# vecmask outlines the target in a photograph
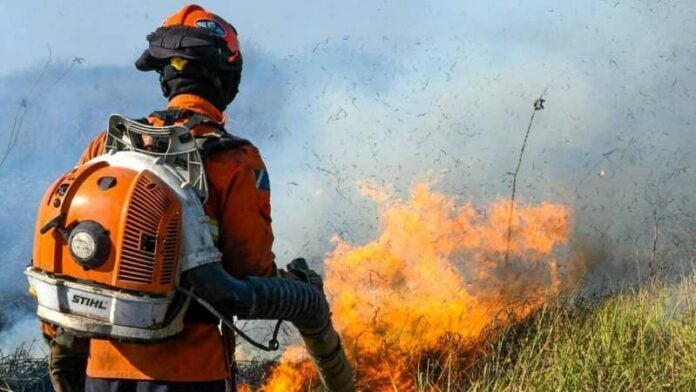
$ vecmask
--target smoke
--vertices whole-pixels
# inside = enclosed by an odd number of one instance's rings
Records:
[[[27,317],[26,311],[18,314],[17,321],[11,324],[9,328],[5,330],[0,330],[0,353],[5,354],[10,354],[20,347],[26,349],[32,356],[41,357],[47,355],[48,349],[39,336],[37,332],[40,327],[39,320],[34,317]]]
[[[679,274],[690,270],[693,208],[690,202],[693,177],[693,95],[693,29],[686,19],[694,10],[685,3],[669,2],[659,6],[610,4],[590,6],[591,13],[574,9],[578,17],[570,18],[567,10],[547,9],[538,23],[521,22],[503,27],[498,37],[490,31],[481,32],[468,39],[452,39],[447,36],[409,42],[382,36],[383,54],[370,50],[377,44],[370,42],[362,52],[363,42],[348,39],[321,44],[310,56],[310,66],[299,61],[293,81],[302,87],[302,100],[287,103],[286,108],[307,119],[295,127],[303,133],[269,154],[286,157],[280,168],[290,172],[292,194],[274,198],[276,205],[292,200],[292,205],[281,206],[281,220],[302,216],[301,228],[291,233],[295,244],[334,232],[357,244],[374,237],[376,217],[374,205],[360,197],[357,184],[364,179],[393,188],[402,195],[414,180],[439,178],[439,189],[475,200],[489,200],[507,194],[533,100],[548,87],[547,108],[537,116],[520,174],[519,198],[526,202],[549,200],[572,205],[576,211],[575,248],[601,257],[587,273],[594,280],[620,280],[646,276],[652,270]]]
[[[292,55],[266,49],[258,42],[244,41],[245,67],[240,95],[227,113],[231,132],[254,141],[260,148],[270,170],[277,260],[280,266],[297,256],[306,256],[316,268],[333,246],[329,240],[334,234],[355,245],[373,239],[378,231],[377,205],[361,195],[360,187],[367,183],[405,198],[413,181],[435,182],[436,190],[481,203],[507,196],[533,101],[548,87],[546,109],[537,114],[518,180],[519,202],[547,201],[569,205],[574,211],[573,249],[592,260],[585,274],[592,286],[649,275],[651,268],[678,275],[691,271],[696,206],[692,201],[696,141],[693,137],[696,77],[694,7],[684,0],[657,3],[598,3],[580,6],[530,3],[529,9],[503,7],[520,19],[466,6],[449,11],[430,4],[426,19],[418,18],[418,6],[386,3],[382,11],[390,17],[381,25],[371,18],[359,22],[360,34],[323,37]],[[50,181],[73,165],[87,142],[103,128],[110,113],[121,113],[137,118],[164,106],[155,75],[139,73],[129,66],[89,66],[89,60],[36,100],[28,107],[17,145],[1,168],[0,217],[4,223],[0,229],[0,295],[23,295],[26,285],[21,271],[30,262],[35,206]],[[40,72],[38,67],[0,78],[0,115],[10,120]],[[50,66],[39,89],[49,87],[68,63]],[[1,125],[3,136],[11,124]],[[483,23],[470,15],[482,15]]]

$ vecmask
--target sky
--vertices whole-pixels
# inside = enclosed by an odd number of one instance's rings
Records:
[[[510,182],[534,100],[546,91],[546,109],[537,114],[520,174],[520,201],[531,203],[550,200],[572,206],[574,213],[574,247],[590,247],[598,260],[592,273],[613,279],[628,276],[649,259],[655,227],[661,228],[658,252],[677,270],[695,255],[691,228],[696,223],[694,133],[696,98],[696,4],[688,0],[658,1],[341,1],[329,0],[296,2],[262,2],[200,1],[237,27],[245,60],[240,94],[227,111],[230,132],[251,139],[260,148],[271,175],[276,254],[280,265],[297,256],[307,256],[317,269],[335,234],[354,244],[370,242],[379,230],[379,205],[359,194],[365,182],[405,199],[414,180],[433,182],[437,190],[476,202],[482,209],[493,200],[508,197]],[[132,64],[146,46],[145,36],[185,2],[178,1],[0,1],[0,59],[0,116],[7,121],[0,128],[0,157],[9,151],[0,169],[0,220],[7,223],[0,227],[0,292],[24,297],[24,280],[17,278],[31,256],[31,240],[36,204],[50,182],[74,164],[88,140],[101,130],[111,112],[139,117],[165,105],[154,74],[137,72]],[[0,349],[7,336],[0,316]],[[15,328],[27,330],[21,322]]]
[[[689,21],[695,20],[694,7],[687,1],[571,1],[562,2],[533,0],[472,2],[468,1],[317,1],[295,2],[271,1],[248,2],[234,1],[204,1],[198,2],[228,19],[239,31],[241,40],[250,41],[278,55],[297,55],[325,40],[351,39],[360,43],[361,50],[381,52],[386,48],[417,42],[458,44],[476,42],[495,52],[511,56],[509,45],[514,43],[518,50],[531,45],[543,56],[565,51],[581,57],[607,45],[623,45],[622,39],[634,35],[641,40],[634,43],[637,47],[663,43],[673,36],[690,32]],[[89,65],[129,65],[143,48],[145,35],[154,29],[166,16],[187,2],[126,0],[117,2],[98,2],[82,0],[22,1],[3,0],[0,4],[0,32],[4,38],[0,53],[4,60],[1,72],[7,74],[44,60],[50,48],[56,58],[83,57]],[[692,37],[683,43],[694,42]]]
[[[5,37],[11,37],[10,44],[2,46],[0,54],[6,60],[2,72],[8,73],[44,59],[49,47],[57,57],[69,58],[73,56],[83,57],[92,65],[129,65],[142,49],[145,35],[156,28],[166,16],[187,2],[179,1],[140,1],[130,0],[117,2],[59,1],[4,2],[0,6],[3,18],[0,30]],[[288,2],[258,2],[202,1],[198,3],[216,12],[236,26],[242,40],[250,40],[275,53],[286,55],[296,54],[326,39],[342,39],[350,36],[368,41],[397,34],[407,40],[422,39],[420,33],[434,34],[433,28],[443,31],[450,30],[422,19],[424,12],[435,14],[440,11],[429,6],[419,6],[412,2],[367,2],[363,3],[328,1]],[[456,10],[465,18],[468,10]]]

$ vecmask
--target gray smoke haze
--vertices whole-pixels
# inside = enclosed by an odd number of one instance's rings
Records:
[[[496,12],[488,11],[488,21],[458,29],[453,15],[443,27],[430,20],[421,21],[410,12],[415,6],[386,5],[395,12],[385,22],[413,26],[403,34],[387,29],[371,38],[333,35],[291,55],[267,50],[253,40],[243,42],[245,65],[241,93],[228,112],[230,131],[254,141],[264,154],[271,176],[276,252],[279,266],[302,254],[318,267],[334,233],[357,245],[374,238],[379,229],[377,205],[361,196],[357,184],[364,179],[406,198],[412,182],[438,180],[435,189],[473,201],[483,209],[489,201],[508,197],[511,179],[534,100],[548,88],[546,109],[537,114],[518,181],[518,201],[526,203],[553,201],[571,206],[576,217],[572,246],[592,259],[586,276],[593,285],[645,277],[653,257],[671,274],[689,273],[694,251],[696,208],[693,198],[696,142],[694,135],[696,41],[695,6],[688,1],[642,2],[593,2],[591,6],[538,6],[533,17],[527,15],[518,22],[499,22]],[[50,182],[74,164],[87,142],[103,128],[110,113],[139,117],[164,106],[155,74],[142,74],[127,66],[76,66],[56,84],[70,62],[53,63],[39,81],[42,66],[0,77],[0,118],[4,118],[0,155],[9,139],[12,122],[26,98],[26,111],[16,145],[1,168],[0,217],[0,288],[15,305],[2,310],[6,326],[21,318],[14,314],[32,306],[23,298],[27,287],[21,270],[30,262],[36,204]],[[0,349],[13,339],[0,327]],[[499,12],[519,12],[518,7],[499,7]]]

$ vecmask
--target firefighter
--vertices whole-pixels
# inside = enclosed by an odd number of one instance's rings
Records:
[[[234,277],[257,276],[273,276],[278,273],[271,248],[273,240],[270,212],[270,188],[267,170],[258,150],[248,141],[231,136],[224,131],[225,118],[224,111],[237,94],[242,70],[242,58],[235,29],[223,19],[197,5],[187,5],[166,19],[162,26],[148,36],[149,46],[135,63],[137,70],[158,72],[163,95],[169,100],[166,110],[154,112],[144,120],[151,125],[186,125],[196,138],[200,138],[209,188],[209,196],[204,208],[212,223],[211,229],[220,249],[224,268]],[[163,342],[140,344],[92,338],[88,343],[44,325],[44,332],[49,337],[51,348],[50,374],[58,391],[81,390],[80,370],[84,369],[85,353],[89,352],[84,387],[89,391],[224,391],[228,382],[234,390],[233,357],[233,334],[222,336],[218,328],[218,320],[200,305],[192,304],[187,313],[183,332]],[[81,164],[103,153],[106,135],[100,134],[88,147],[80,160]]]

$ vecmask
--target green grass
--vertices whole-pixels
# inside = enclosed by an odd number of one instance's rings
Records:
[[[499,331],[486,343],[481,356],[467,362],[466,357],[454,351],[434,365],[426,364],[415,376],[418,391],[696,391],[696,281],[690,279],[671,287],[657,281],[610,297],[543,309],[518,326]]]

